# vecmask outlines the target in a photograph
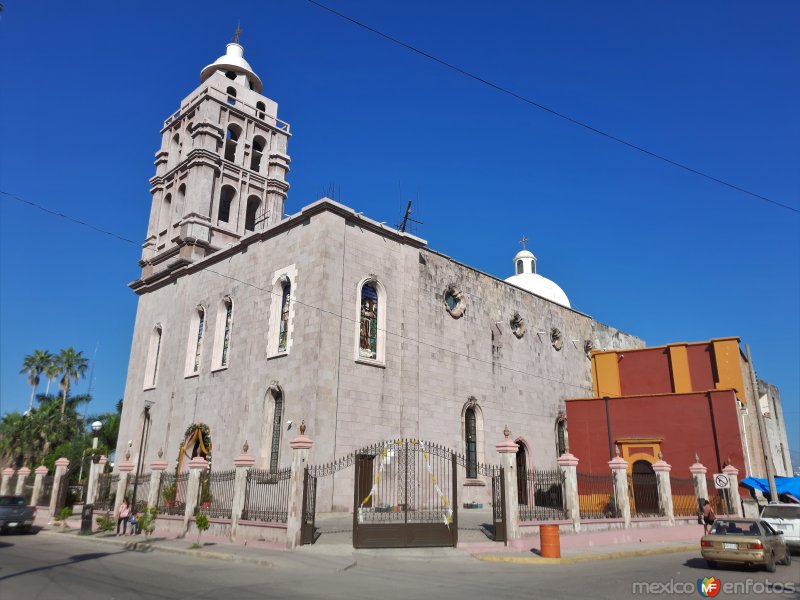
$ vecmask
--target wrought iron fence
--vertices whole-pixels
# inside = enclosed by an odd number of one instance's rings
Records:
[[[108,511],[113,510],[119,476],[119,474],[105,473],[98,476],[97,485],[97,490],[95,496],[94,508],[95,512],[102,511]]]
[[[698,500],[695,495],[694,483],[692,478],[673,478],[671,480],[671,488],[674,516],[690,517],[698,515],[699,509]]]
[[[660,506],[658,488],[657,477],[655,473],[633,473],[628,475],[628,485],[631,517],[644,517],[663,516],[663,512]]]
[[[159,491],[157,505],[158,512],[167,515],[183,515],[185,512],[188,487],[189,471],[178,474],[163,472],[160,481]]]
[[[242,520],[252,520],[285,523],[288,517],[289,487],[291,468],[282,469],[272,472],[266,469],[258,469],[252,468],[248,470],[246,485],[245,500],[242,515]]]
[[[577,473],[577,484],[579,500],[579,510],[581,519],[619,518],[621,515],[614,494],[613,482],[611,474],[599,474]]]
[[[52,475],[47,475],[42,478],[41,486],[41,490],[37,504],[40,506],[49,506],[51,499],[53,490],[54,476]]]
[[[732,514],[730,507],[730,498],[728,489],[716,489],[713,478],[706,481],[709,497],[708,499],[716,515],[727,515]]]
[[[22,492],[25,499],[26,505],[30,505],[32,500],[33,491],[35,476],[32,475],[25,478],[24,480]]]
[[[132,504],[134,512],[144,512],[148,505],[149,494],[151,479],[150,473],[143,473],[137,479],[135,475],[129,479],[128,484],[127,496]],[[135,491],[135,500],[134,497],[134,489]]]
[[[564,497],[564,476],[560,469],[552,470],[529,470],[518,475],[518,491],[519,517],[521,521],[534,521],[561,520],[565,518]]]
[[[197,512],[210,517],[227,519],[231,518],[232,512],[236,469],[220,471],[208,471],[202,474],[200,478],[198,497],[198,505]]]

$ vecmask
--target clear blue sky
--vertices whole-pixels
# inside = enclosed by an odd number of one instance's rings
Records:
[[[339,200],[380,221],[399,222],[405,200],[413,196],[421,235],[435,249],[500,278],[512,274],[512,258],[524,233],[539,259],[539,272],[561,284],[576,308],[655,344],[736,335],[751,346],[759,376],[780,386],[794,454],[800,448],[800,241],[800,216],[637,153],[494,91],[358,28],[302,0],[275,0],[268,2],[7,2],[0,18],[0,140],[0,188],[138,242],[144,239],[150,206],[149,185],[161,122],[198,83],[200,69],[218,57],[241,19],[246,57],[265,82],[265,94],[279,102],[279,116],[292,124],[290,190],[286,210],[291,214],[335,186]],[[800,208],[800,71],[800,6],[795,2],[568,3],[326,0],[336,8],[438,56],[569,115],[780,202]],[[37,348],[55,351],[70,345],[96,356],[92,412],[108,410],[123,394],[137,298],[125,285],[138,277],[138,248],[0,197],[0,411],[25,410],[30,388],[19,370],[23,356]],[[88,379],[74,389],[87,391]]]

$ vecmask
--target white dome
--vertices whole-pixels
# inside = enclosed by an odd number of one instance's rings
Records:
[[[515,275],[505,279],[506,282],[563,306],[571,308],[568,298],[563,290],[554,282],[536,273],[526,273],[519,275]]]
[[[242,46],[233,42],[226,45],[226,54],[217,59],[215,62],[205,67],[201,72],[201,82],[205,80],[218,70],[235,71],[233,72],[244,73],[251,79],[254,89],[257,93],[261,93],[263,89],[263,85],[261,79],[254,72],[249,64],[243,57],[244,50]]]

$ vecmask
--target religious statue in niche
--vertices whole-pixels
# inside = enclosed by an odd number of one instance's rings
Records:
[[[452,284],[444,291],[444,300],[447,312],[454,318],[459,318],[464,315],[465,307],[465,303],[462,292]]]
[[[550,334],[552,346],[558,351],[562,350],[563,344],[563,336],[559,329],[555,327],[553,327]]]
[[[362,288],[359,351],[362,358],[377,359],[377,333],[378,297],[376,289],[371,285],[365,284]]]
[[[510,322],[510,326],[513,333],[519,340],[525,335],[526,331],[525,321],[524,320],[519,313],[515,313],[512,318]]]

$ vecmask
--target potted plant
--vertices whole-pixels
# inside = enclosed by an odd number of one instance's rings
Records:
[[[175,483],[169,483],[163,487],[161,494],[168,508],[174,507],[176,500],[177,491],[177,487]]]
[[[201,487],[200,498],[201,507],[205,509],[209,508],[213,500],[213,496],[210,490],[209,486],[206,481]]]

